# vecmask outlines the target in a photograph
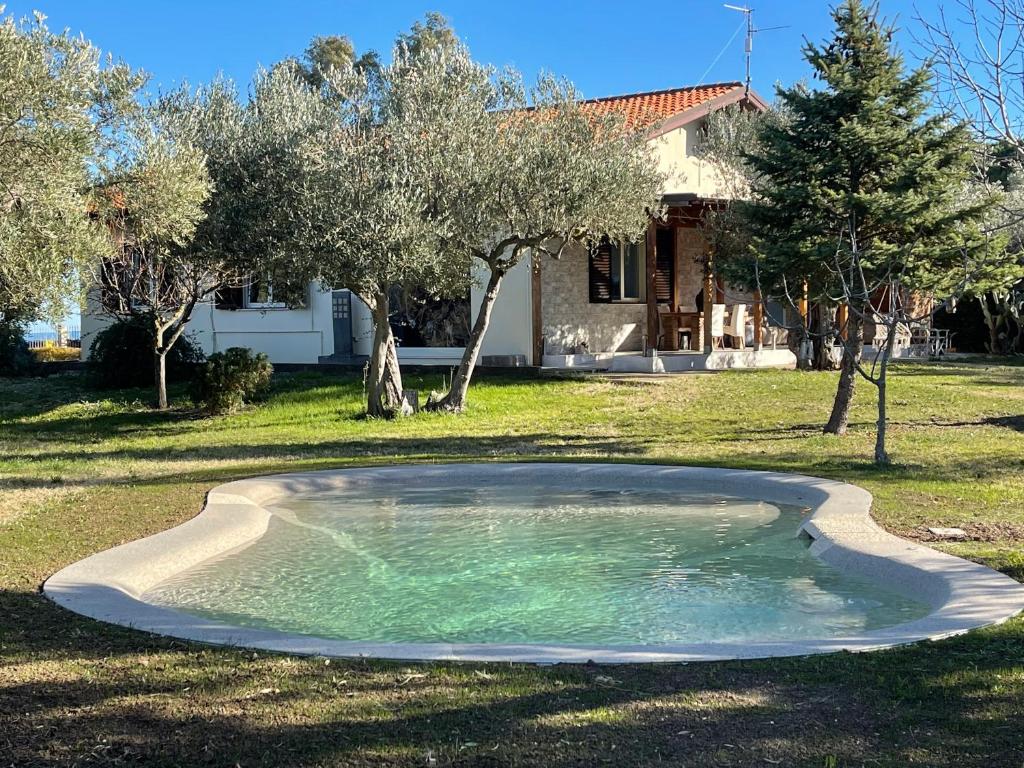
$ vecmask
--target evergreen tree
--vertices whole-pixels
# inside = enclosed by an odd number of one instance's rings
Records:
[[[879,18],[877,5],[848,0],[832,11],[836,27],[833,39],[824,45],[805,44],[804,54],[820,87],[797,86],[777,89],[780,106],[792,118],[783,122],[764,122],[759,149],[747,158],[755,173],[754,195],[744,210],[754,233],[762,291],[794,295],[806,279],[812,299],[827,306],[842,302],[850,305],[840,379],[826,433],[844,434],[862,352],[863,325],[874,318],[872,303],[881,288],[898,283],[900,289],[939,293],[955,291],[972,247],[968,242],[972,225],[985,212],[987,200],[960,203],[971,170],[970,139],[967,128],[930,111],[932,90],[926,68],[906,72],[902,55],[892,45],[893,27]]]

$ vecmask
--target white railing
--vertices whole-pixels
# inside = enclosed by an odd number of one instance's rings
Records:
[[[50,347],[65,347],[76,348],[81,346],[81,328],[76,326],[61,326],[56,329],[32,332],[27,335],[26,342],[30,349],[40,349]]]

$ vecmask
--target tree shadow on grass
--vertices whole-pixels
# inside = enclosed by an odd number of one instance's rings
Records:
[[[894,464],[879,467],[868,456],[814,455],[800,450],[763,452],[756,441],[745,445],[735,440],[736,448],[727,455],[691,455],[667,450],[664,438],[605,437],[582,433],[568,434],[533,433],[518,435],[454,435],[439,437],[374,437],[327,440],[315,443],[244,443],[197,446],[172,450],[161,447],[133,447],[87,452],[74,448],[33,452],[32,461],[149,462],[168,465],[151,473],[123,472],[68,480],[76,485],[97,487],[127,484],[140,487],[183,483],[219,483],[265,473],[280,473],[405,463],[510,462],[526,461],[563,462],[632,463],[718,467],[742,470],[785,471],[821,476],[849,482],[911,481],[918,482],[973,480],[1016,474],[1024,470],[1024,457],[1011,453],[986,454],[964,459],[950,458],[928,464],[900,462],[898,452]],[[44,477],[21,477],[11,480],[18,488],[53,488],[53,479]]]
[[[599,765],[646,766],[658,764],[711,766],[820,765],[832,754],[844,765],[904,765],[912,753],[922,765],[1015,765],[1024,758],[1016,727],[1024,705],[1013,685],[992,686],[993,679],[1010,681],[1024,659],[1020,626],[894,651],[761,661],[681,665],[593,666],[464,665],[301,659],[284,664],[279,656],[177,643],[123,630],[107,630],[48,605],[8,652],[9,672],[0,687],[0,754],[18,766],[59,766],[75,762],[160,765],[442,765],[465,766],[534,765],[558,768]],[[20,664],[36,665],[35,674],[15,680]],[[61,641],[60,616],[77,637]],[[24,595],[20,600],[44,600],[40,595]]]
[[[35,641],[14,647],[14,663],[71,665],[61,680],[36,679],[2,686],[0,710],[8,713],[0,743],[7,759],[20,766],[57,766],[77,760],[165,765],[347,765],[352,764],[435,765],[647,765],[659,759],[721,765],[721,748],[738,758],[802,753],[801,733],[831,730],[839,745],[847,742],[864,723],[854,723],[851,714],[867,708],[834,691],[806,684],[782,691],[762,672],[707,665],[650,668],[518,667],[474,665],[481,675],[469,676],[465,667],[350,661],[297,661],[282,671],[272,655],[250,656],[234,650],[209,650],[197,658],[194,649],[122,631],[102,633],[111,640],[88,650],[87,637],[60,643],[42,626],[31,630]],[[147,659],[146,667],[120,658],[119,654]],[[844,715],[841,729],[829,724]]]
[[[217,426],[219,421],[209,420],[187,400],[185,384],[170,386],[172,409],[162,412],[150,407],[152,392],[147,389],[98,390],[78,381],[57,389],[50,398],[29,398],[0,409],[0,429],[15,435],[64,434],[106,434],[153,429],[168,435],[191,431],[197,421]],[[285,375],[274,379],[271,391],[265,400],[253,406],[252,410],[307,405],[325,407],[333,411],[333,418],[365,420],[362,378],[349,374],[302,373]],[[542,377],[492,376],[486,379],[487,385],[546,388],[552,383]],[[35,420],[62,407],[82,403],[111,402],[114,410],[94,410],[42,421]],[[441,376],[416,377],[409,383],[426,390],[441,385]],[[0,379],[0,399],[5,394],[4,387],[11,381]],[[295,419],[283,423],[306,423],[309,417]],[[335,398],[325,396],[325,389],[335,392]],[[274,425],[261,422],[260,427]]]
[[[374,461],[382,458],[400,462],[416,459],[436,461],[487,460],[515,461],[525,459],[612,460],[639,456],[646,452],[647,441],[580,434],[531,433],[506,435],[418,437],[352,438],[299,444],[267,443],[244,443],[198,446],[170,450],[163,448],[130,447],[84,453],[73,448],[34,452],[31,457],[36,461],[67,461],[86,458],[90,461],[120,460],[186,462],[202,461],[251,463],[288,460],[289,466],[281,466],[281,471],[289,471],[292,464],[329,459]],[[105,484],[128,480],[135,484],[144,483],[148,479],[133,477],[104,476],[100,481]],[[204,473],[201,467],[187,472],[191,479],[201,478]],[[158,479],[165,483],[169,477],[163,476]],[[222,474],[222,468],[217,468],[216,475]]]

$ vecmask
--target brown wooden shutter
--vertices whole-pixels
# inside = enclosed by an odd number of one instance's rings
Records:
[[[611,260],[611,247],[607,238],[603,238],[600,242],[590,249],[589,260],[589,297],[591,303],[608,303],[612,301]]]
[[[656,233],[656,241],[657,245],[655,282],[656,290],[656,299],[658,303],[672,304],[673,297],[675,251],[674,246],[674,230],[670,229],[659,228]]]

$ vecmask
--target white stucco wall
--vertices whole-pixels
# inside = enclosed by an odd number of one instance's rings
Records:
[[[690,193],[705,197],[728,196],[728,191],[716,170],[706,161],[695,154],[704,120],[699,120],[677,128],[651,140],[662,172],[669,175],[663,193],[668,194]]]
[[[193,337],[207,355],[235,346],[247,347],[257,352],[265,352],[273,363],[317,363],[320,356],[333,353],[333,323],[331,313],[331,293],[315,284],[310,287],[308,307],[300,309],[253,309],[217,310],[211,300],[197,306],[185,332]],[[99,311],[98,291],[92,291],[88,299],[86,311],[82,315],[83,356],[87,359],[90,344],[96,332],[113,322],[110,316]]]
[[[315,284],[310,287],[310,306],[300,309],[254,309],[218,310],[211,300],[196,307],[187,330],[207,355],[234,346],[246,347],[267,354],[272,363],[295,363],[312,364],[334,353],[334,342],[331,293]],[[482,355],[525,355],[529,362],[531,354],[531,321],[530,266],[527,258],[506,276],[493,311],[492,322],[484,341]],[[400,362],[411,364],[456,365],[462,357],[463,348],[425,348],[399,347]],[[352,296],[353,355],[369,356],[372,344],[373,325],[369,310],[359,299]],[[98,291],[91,291],[82,318],[83,357],[87,359],[89,348],[96,333],[114,321],[112,317],[100,310]],[[481,269],[471,294],[471,303],[474,320],[480,304],[486,273]]]
[[[353,348],[353,355],[358,356],[364,356],[368,357],[371,353],[374,328],[371,314],[368,306],[353,294],[351,301]]]
[[[483,343],[481,355],[524,355],[528,364],[532,364],[532,315],[531,260],[526,258],[510,271],[503,280],[492,313],[491,322]],[[485,268],[481,267],[476,272],[476,281],[471,293],[471,306],[474,319],[477,315],[488,275]]]

